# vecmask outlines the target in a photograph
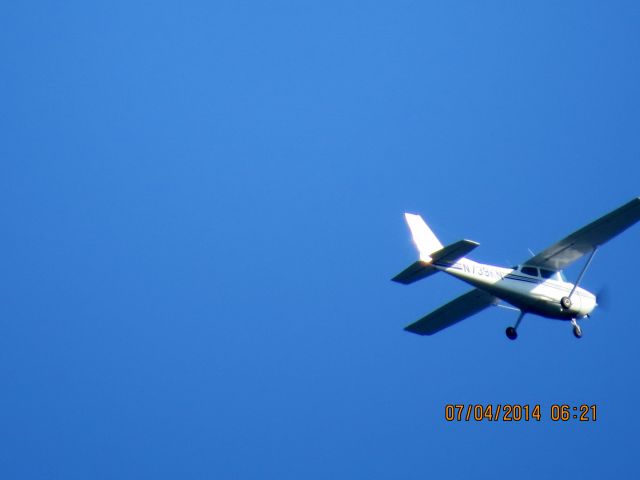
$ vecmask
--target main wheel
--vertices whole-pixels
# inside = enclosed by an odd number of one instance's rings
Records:
[[[511,327],[507,327],[505,332],[507,337],[511,340],[515,340],[517,337],[517,332],[515,328],[510,326]]]
[[[581,328],[577,325],[576,324],[573,328],[573,333],[575,337],[579,339],[580,338],[582,337],[582,333]]]
[[[571,299],[570,298],[565,296],[566,297],[562,297],[560,301],[561,307],[564,309],[568,309],[571,307],[572,303]]]

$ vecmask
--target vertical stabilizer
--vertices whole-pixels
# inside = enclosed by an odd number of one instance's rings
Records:
[[[412,234],[413,240],[420,254],[420,260],[427,262],[431,261],[430,254],[443,248],[443,246],[438,239],[425,222],[420,215],[405,213],[405,218]]]

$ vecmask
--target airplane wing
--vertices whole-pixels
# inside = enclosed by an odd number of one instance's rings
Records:
[[[529,265],[557,271],[563,269],[578,259],[622,232],[640,220],[640,196],[580,229],[534,256],[523,263]]]
[[[474,289],[448,303],[414,323],[406,327],[404,330],[421,335],[431,335],[479,312],[493,304],[497,303],[498,299],[490,294],[478,289]]]

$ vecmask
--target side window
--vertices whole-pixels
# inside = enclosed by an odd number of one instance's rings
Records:
[[[534,267],[525,266],[521,268],[522,273],[533,276],[538,276],[538,269]]]
[[[555,271],[553,271],[545,269],[540,269],[540,273],[543,279],[552,279],[556,280],[558,279]]]

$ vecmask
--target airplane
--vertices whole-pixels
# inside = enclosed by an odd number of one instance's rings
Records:
[[[596,295],[578,286],[599,247],[640,220],[640,196],[627,203],[578,230],[525,261],[511,268],[490,265],[476,262],[466,257],[480,243],[464,239],[444,247],[420,215],[405,213],[405,218],[419,253],[419,259],[393,278],[395,282],[408,285],[439,272],[445,272],[471,285],[475,288],[406,327],[406,331],[421,335],[432,335],[491,306],[497,306],[520,311],[514,326],[509,326],[505,333],[510,340],[515,340],[518,335],[517,330],[525,314],[529,313],[552,319],[570,321],[576,338],[582,338],[582,330],[577,321],[589,317],[598,304]],[[589,255],[574,284],[566,280],[562,270],[585,255]]]

